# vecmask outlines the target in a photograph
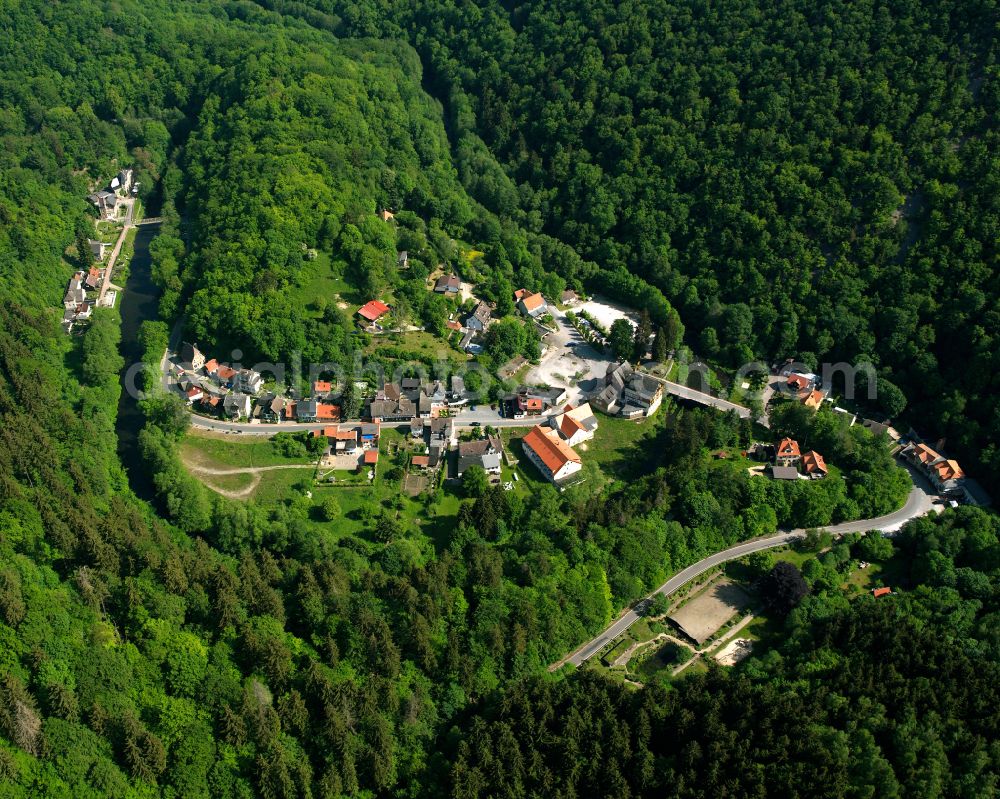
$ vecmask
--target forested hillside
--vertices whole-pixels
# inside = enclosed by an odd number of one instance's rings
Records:
[[[687,678],[676,691],[654,687],[636,691],[590,673],[558,682],[539,679],[523,682],[474,712],[448,736],[444,756],[448,793],[454,797],[573,796],[711,797],[716,796],[890,797],[995,796],[1000,763],[998,718],[991,701],[1000,675],[1000,653],[996,633],[1000,546],[996,519],[976,510],[939,520],[912,522],[898,542],[909,561],[913,592],[880,602],[867,597],[846,603],[835,578],[827,583],[824,566],[812,571],[814,592],[786,620],[787,644],[735,674],[716,667],[707,675]]]
[[[995,375],[995,132],[990,128],[997,95],[983,6],[761,11],[620,6],[621,22],[603,24],[612,7],[520,7],[512,17],[498,4],[40,0],[3,3],[0,52],[0,789],[2,797],[265,797],[713,794],[992,795],[999,770],[996,731],[998,542],[995,516],[966,511],[912,525],[900,541],[910,591],[891,607],[847,602],[827,564],[807,572],[814,592],[790,617],[788,645],[728,675],[635,692],[586,676],[539,679],[548,665],[601,629],[620,608],[702,556],[783,525],[828,523],[894,509],[907,487],[880,440],[823,412],[797,431],[850,479],[763,484],[709,454],[749,443],[750,426],[729,415],[664,407],[615,480],[560,494],[548,487],[526,496],[496,488],[428,511],[421,530],[395,525],[391,507],[376,507],[361,534],[342,534],[335,519],[315,535],[301,494],[266,508],[213,495],[182,469],[177,452],[186,417],[150,402],[142,449],[159,492],[155,506],[136,499],[115,453],[119,358],[117,312],[100,309],[84,336],[62,335],[60,298],[94,220],[85,195],[128,163],[137,168],[142,200],[162,191],[164,227],[153,248],[163,323],[187,313],[188,330],[209,346],[239,345],[253,356],[350,360],[359,346],[344,312],[305,281],[306,251],[331,268],[323,292],[386,293],[410,322],[443,318],[424,282],[432,267],[457,260],[453,238],[483,246],[475,271],[485,297],[509,304],[512,287],[600,286],[664,319],[680,309],[698,347],[718,336],[719,359],[789,350],[873,355],[926,412],[947,411],[941,431],[989,442]],[[164,324],[143,330],[154,361],[163,350]],[[397,207],[397,241],[374,215]],[[892,225],[892,211],[906,193],[914,213]],[[802,110],[807,100],[833,117],[823,126]],[[399,244],[414,253],[408,273],[395,268]]]
[[[991,481],[1000,478],[997,342],[1000,338],[998,254],[998,20],[995,2],[785,2],[767,6],[748,0],[714,4],[640,0],[628,3],[539,0],[512,6],[494,1],[392,3],[316,0],[294,3],[271,0],[261,3],[339,33],[409,37],[423,57],[437,93],[447,103],[460,173],[473,196],[494,212],[557,238],[600,267],[600,287],[625,270],[648,281],[680,311],[690,344],[700,355],[730,365],[798,356],[808,362],[869,359],[909,397],[909,414],[926,436],[945,436],[960,458],[982,465]]]

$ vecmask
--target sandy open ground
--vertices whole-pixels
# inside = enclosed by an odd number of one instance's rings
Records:
[[[750,598],[742,588],[728,579],[721,579],[712,584],[668,617],[687,635],[700,645],[714,634],[736,613],[750,605]]]

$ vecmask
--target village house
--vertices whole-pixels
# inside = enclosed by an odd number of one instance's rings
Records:
[[[786,387],[789,392],[799,395],[812,390],[814,384],[807,376],[797,373],[793,373],[786,379]]]
[[[114,192],[103,190],[88,195],[88,200],[97,208],[100,215],[107,220],[114,220],[117,216],[117,209],[118,199]]]
[[[518,308],[522,314],[531,318],[537,318],[543,315],[547,312],[548,308],[547,304],[543,296],[539,293],[532,293],[524,289],[520,289],[515,292],[515,300]]]
[[[798,442],[790,438],[783,438],[777,445],[775,453],[775,464],[779,466],[789,467],[793,467],[797,466],[801,459],[801,454]]]
[[[184,395],[189,406],[190,405],[203,399],[204,393],[200,386],[193,384],[187,384],[187,386],[184,390]]]
[[[133,188],[133,177],[134,173],[131,168],[123,168],[118,172],[116,176],[111,179],[109,186],[111,191],[120,192],[123,196],[127,196]]]
[[[480,332],[486,329],[491,320],[491,312],[490,308],[484,301],[480,301],[476,306],[472,313],[465,321],[465,326],[471,332]]]
[[[377,449],[379,445],[380,435],[380,424],[377,422],[370,422],[366,423],[362,423],[360,427],[360,440],[363,449],[368,449],[373,447]]]
[[[78,305],[86,300],[86,292],[83,286],[84,272],[77,272],[70,280],[68,286],[67,291],[64,297],[64,309],[75,312]]]
[[[87,290],[93,291],[98,289],[104,276],[104,270],[96,267],[91,267],[88,272],[84,281],[84,285]]]
[[[561,304],[565,306],[569,306],[577,304],[580,300],[578,295],[574,290],[568,289],[561,293],[560,300]]]
[[[356,313],[360,320],[362,326],[379,328],[377,321],[390,312],[390,307],[378,300],[372,300],[360,307]]]
[[[324,436],[328,439],[330,454],[345,454],[349,455],[357,453],[361,449],[360,438],[360,426],[332,426],[313,431],[313,437]]]
[[[236,370],[225,364],[219,364],[210,376],[221,386],[228,387],[232,385],[233,381],[237,374]]]
[[[328,395],[332,392],[333,388],[332,384],[328,381],[317,380],[312,383],[312,392],[315,397],[324,397]]]
[[[778,480],[795,480],[799,479],[799,474],[797,468],[793,466],[787,466],[771,465],[770,470],[772,478]]]
[[[75,320],[86,320],[92,317],[94,307],[93,303],[87,302],[78,304],[75,310]]]
[[[290,403],[288,399],[282,396],[269,393],[258,399],[257,407],[260,412],[260,418],[262,422],[273,423],[279,423],[285,419],[289,404],[294,407],[294,403]]]
[[[559,432],[549,427],[537,425],[522,440],[522,447],[525,454],[539,470],[545,478],[556,484],[563,482],[582,469],[582,462],[580,457],[560,436]]]
[[[441,294],[458,294],[461,282],[458,276],[454,274],[440,276],[435,283],[434,292]]]
[[[232,386],[234,390],[254,395],[260,392],[263,387],[264,381],[262,375],[257,371],[250,369],[243,369],[233,375],[232,380]]]
[[[251,397],[245,393],[237,392],[231,392],[224,397],[223,404],[223,412],[229,419],[249,418],[251,413]]]
[[[627,361],[609,364],[605,378],[605,387],[591,397],[591,401],[597,409],[609,415],[620,415],[626,418],[639,418],[651,416],[656,412],[662,403],[664,393],[663,384],[654,378],[636,372]]]
[[[189,371],[198,371],[202,369],[206,362],[205,356],[198,348],[196,344],[183,341],[180,352],[180,361],[183,368]]]
[[[807,407],[814,410],[818,410],[821,406],[824,399],[824,395],[822,391],[818,390],[812,390],[804,395],[802,398],[802,403]]]
[[[340,408],[333,404],[321,402],[314,398],[299,401],[296,406],[297,420],[303,423],[338,421],[340,417]]]
[[[530,397],[524,394],[518,394],[515,401],[515,405],[514,418],[517,419],[532,416],[538,416],[544,411],[544,401],[540,398],[534,397]]]
[[[93,258],[99,261],[103,261],[107,250],[110,245],[104,242],[97,240],[88,239],[88,245]]]
[[[822,455],[814,450],[811,450],[804,453],[801,460],[802,468],[805,474],[812,479],[820,479],[827,476],[828,470]]]
[[[592,439],[598,427],[598,422],[589,404],[585,403],[576,408],[568,404],[561,413],[550,417],[549,423],[552,428],[558,431],[563,440],[572,447],[584,441]]]
[[[877,437],[884,434],[893,442],[899,443],[901,437],[900,433],[888,422],[879,422],[869,419],[863,419],[861,423],[863,427]]]
[[[223,407],[223,398],[216,394],[206,392],[200,401],[200,405],[203,413],[213,416],[218,416]]]
[[[464,381],[464,378],[458,375],[452,375],[450,378],[450,387],[449,398],[452,402],[459,401],[464,401],[466,398],[466,389]]]
[[[377,449],[368,449],[364,451],[362,462],[366,466],[371,467],[373,477],[379,460],[379,453]]]
[[[458,442],[458,455],[457,476],[462,477],[471,466],[480,466],[490,475],[496,477],[500,476],[503,447],[502,441],[498,437],[490,436],[486,438],[470,441]]]

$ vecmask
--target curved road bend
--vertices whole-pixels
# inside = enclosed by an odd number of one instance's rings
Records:
[[[716,553],[684,569],[622,615],[596,637],[550,667],[551,672],[569,663],[579,667],[611,641],[621,635],[640,618],[647,603],[657,594],[670,595],[694,578],[713,567],[755,552],[785,545],[805,536],[804,528],[782,532],[770,537],[748,541]],[[914,484],[903,506],[895,512],[877,518],[848,522],[823,528],[835,536],[872,530],[888,532],[896,530],[906,522],[929,512],[932,507],[932,494],[923,479],[911,473],[914,478]]]

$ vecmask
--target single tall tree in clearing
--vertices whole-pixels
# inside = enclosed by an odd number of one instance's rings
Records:
[[[633,359],[637,363],[644,359],[649,348],[649,340],[652,334],[652,327],[649,314],[647,310],[643,309],[641,315],[639,324],[635,331],[633,343]]]
[[[779,614],[786,615],[809,593],[809,587],[798,568],[793,564],[786,561],[779,561],[760,582],[759,589],[766,603]]]
[[[618,358],[623,360],[629,358],[633,355],[634,343],[633,327],[631,323],[623,318],[615,320],[609,331],[608,342],[614,355]]]
[[[667,358],[668,350],[665,328],[659,327],[653,342],[652,352],[654,361],[661,363],[665,362]]]

